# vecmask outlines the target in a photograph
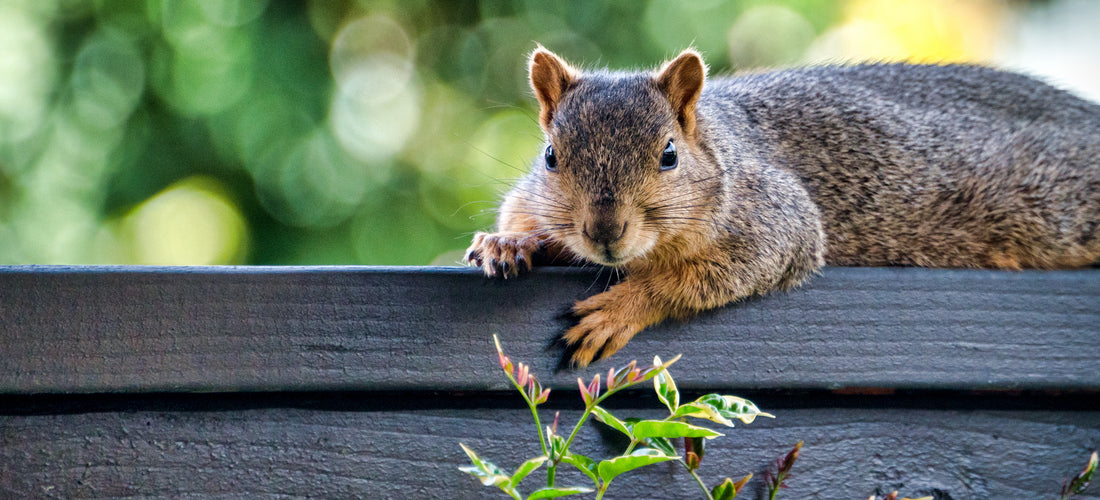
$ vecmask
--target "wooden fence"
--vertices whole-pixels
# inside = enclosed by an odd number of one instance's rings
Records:
[[[549,342],[569,324],[562,314],[569,302],[605,287],[608,277],[589,270],[549,268],[516,280],[490,281],[467,269],[359,267],[178,267],[0,267],[0,498],[160,497],[505,498],[456,469],[467,462],[459,441],[508,470],[539,452],[529,414],[500,372],[490,335],[498,334],[512,359],[528,362],[554,390],[544,420],[558,410],[565,425],[580,414],[576,380],[628,362],[684,354],[672,371],[683,393],[718,392],[746,396],[777,417],[739,426],[711,442],[700,473],[711,484],[721,477],[757,474],[740,498],[761,498],[762,472],[799,440],[806,443],[782,498],[864,499],[876,492],[950,499],[1056,499],[1063,480],[1079,471],[1100,439],[1100,270],[1015,272],[886,268],[830,268],[797,291],[745,301],[684,323],[671,322],[645,331],[611,359],[583,371],[554,371],[560,354]],[[617,479],[607,498],[696,498],[700,491],[676,465],[660,464]],[[624,416],[661,416],[651,389],[621,394],[608,405]],[[622,444],[594,421],[581,432],[578,451],[595,456],[613,455]],[[584,476],[565,474],[561,481],[585,484]],[[1082,498],[1100,498],[1099,487]]]

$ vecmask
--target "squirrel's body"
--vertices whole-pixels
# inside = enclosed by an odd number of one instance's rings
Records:
[[[699,118],[714,128],[709,141],[722,142],[732,135],[753,145],[767,164],[796,173],[821,211],[827,241],[826,262],[838,265],[913,265],[935,267],[1059,268],[1085,266],[1097,260],[1100,238],[1100,107],[1027,77],[977,66],[884,64],[812,68],[715,80],[700,97]]]
[[[669,317],[683,317],[749,296],[797,285],[826,262],[839,265],[914,265],[935,267],[1060,268],[1085,266],[1100,260],[1100,107],[1027,77],[976,66],[883,64],[810,68],[715,79],[704,86],[705,68],[697,54],[687,51],[656,73],[580,73],[542,48],[532,55],[531,81],[541,105],[540,119],[549,141],[544,157],[503,201],[497,234],[478,233],[468,256],[491,274],[511,274],[529,265],[535,249],[623,268],[628,277],[608,290],[577,303],[573,310],[582,320],[563,336],[581,365],[614,352],[641,329]]]

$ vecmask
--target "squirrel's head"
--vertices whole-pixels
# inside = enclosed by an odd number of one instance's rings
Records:
[[[581,72],[541,46],[530,56],[530,81],[540,105],[539,122],[548,139],[533,173],[542,188],[529,196],[542,226],[575,254],[600,264],[618,266],[643,256],[666,239],[705,225],[703,208],[717,187],[716,173],[703,167],[702,153],[697,145],[696,105],[705,81],[706,68],[699,54],[688,49],[653,73]]]

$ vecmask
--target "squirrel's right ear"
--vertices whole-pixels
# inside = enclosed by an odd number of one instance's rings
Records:
[[[575,81],[577,77],[577,71],[556,55],[540,45],[531,55],[529,61],[530,81],[535,94],[540,104],[539,120],[543,129],[549,131],[553,116],[565,92]]]

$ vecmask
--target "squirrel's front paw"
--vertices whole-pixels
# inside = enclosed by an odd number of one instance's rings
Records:
[[[521,232],[501,233],[491,233],[477,232],[474,237],[473,242],[467,251],[464,260],[469,264],[475,264],[483,269],[486,275],[490,277],[501,276],[505,278],[518,275],[522,271],[531,270],[532,254],[540,248],[541,243],[538,237],[530,233]]]
[[[606,358],[621,349],[642,328],[618,321],[614,314],[603,311],[597,311],[582,318],[578,324],[566,331],[562,338],[567,345],[567,352],[571,352],[571,362],[574,367],[584,368],[594,360]]]
[[[606,358],[621,349],[636,334],[649,325],[659,320],[657,311],[635,290],[631,288],[629,282],[623,282],[602,293],[598,294],[576,303],[573,308],[573,313],[581,318],[578,324],[566,331],[562,338],[567,346],[567,353],[571,353],[571,365],[583,368],[594,360]]]

